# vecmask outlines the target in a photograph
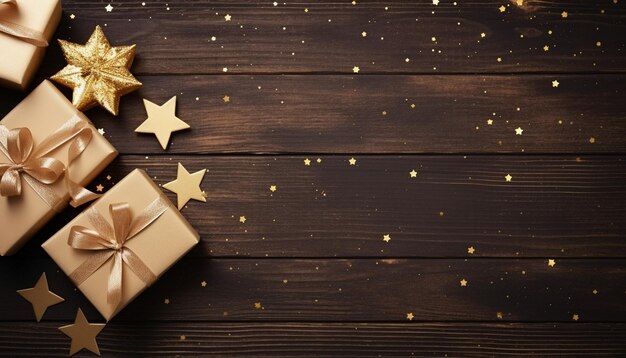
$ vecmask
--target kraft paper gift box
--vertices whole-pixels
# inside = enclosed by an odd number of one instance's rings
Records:
[[[108,322],[111,319],[199,242],[199,236],[177,209],[143,170],[135,169],[88,208],[42,245],[44,249],[77,286]],[[111,300],[109,282],[110,277],[115,277],[114,270],[117,262],[121,265],[121,274],[115,282],[117,287],[122,289],[116,301]],[[137,274],[142,268],[136,266],[144,266],[143,271],[148,270],[147,276],[153,275],[150,281],[140,278],[147,273]],[[122,207],[126,209],[128,214],[127,220],[122,219],[123,215],[114,213],[123,211]],[[147,225],[138,224],[149,216]],[[130,233],[138,231],[128,227],[138,227],[139,231],[134,235]],[[121,258],[125,256],[135,256],[128,257],[129,261]],[[141,261],[141,265],[137,265],[137,260]]]
[[[69,178],[83,186],[88,183],[108,165],[117,155],[115,148],[90,124],[88,119],[70,103],[66,97],[48,81],[44,81],[6,116],[0,122],[0,168],[16,164],[8,157],[7,146],[7,132],[21,128],[28,128],[32,134],[33,150],[32,156],[35,157],[35,152],[42,147],[43,141],[67,127],[69,123],[74,123],[85,131],[91,130],[92,138],[85,150],[68,166],[68,151],[72,141],[66,142],[42,157],[51,157],[63,162],[67,170],[57,181],[49,185],[36,182],[27,172],[21,172],[18,180],[21,185],[21,194],[12,196],[0,196],[0,256],[13,254],[48,221],[68,204],[70,199],[65,177],[69,171]],[[40,195],[42,188],[49,195]],[[5,180],[4,175],[0,175]]]
[[[18,32],[35,33],[44,40],[50,41],[59,23],[61,16],[61,0],[0,0],[0,85],[15,89],[24,90],[32,79],[44,56],[46,48],[42,44],[36,45],[22,38],[8,34],[12,32],[17,28]]]

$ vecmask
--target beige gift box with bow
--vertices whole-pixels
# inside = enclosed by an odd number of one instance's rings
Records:
[[[41,142],[69,121],[76,118],[92,131],[92,139],[84,151],[69,167],[71,179],[81,185],[91,182],[117,155],[117,151],[89,122],[86,116],[76,109],[58,89],[48,81],[44,81],[6,116],[0,122],[6,129],[29,128],[32,134],[35,151]],[[56,205],[50,206],[27,181],[32,181],[26,173],[21,173],[21,194],[17,196],[0,196],[0,256],[13,254],[49,220],[68,204],[70,196],[63,177],[52,184],[44,186],[58,198]],[[69,141],[45,156],[57,159],[67,166]],[[0,164],[12,162],[0,149]],[[6,148],[6,140],[0,139],[0,144]]]
[[[199,235],[157,186],[143,170],[135,169],[41,246],[66,273],[101,314],[108,321],[139,295],[199,242]],[[119,291],[115,302],[110,302],[112,292],[108,282],[111,277],[116,277],[114,285]],[[112,214],[112,207],[125,206],[128,212],[127,216]],[[150,222],[146,225],[139,225],[139,231],[133,229],[139,221]],[[148,279],[141,279],[142,270],[148,270]],[[114,271],[117,259],[120,265],[116,275]],[[94,216],[99,217],[100,225],[95,221]],[[77,232],[84,241],[76,239]]]
[[[31,81],[39,66],[45,54],[45,46],[32,44],[29,40],[8,33],[24,33],[38,36],[47,41],[51,39],[59,23],[61,16],[61,0],[0,0],[0,85],[15,89],[24,90]]]

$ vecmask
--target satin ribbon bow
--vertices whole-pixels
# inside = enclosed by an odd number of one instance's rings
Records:
[[[43,33],[18,24],[7,21],[0,18],[0,32],[1,32],[20,39],[37,47],[47,47],[48,43]],[[0,5],[4,5],[17,6],[16,0],[0,0]]]
[[[68,240],[68,244],[75,249],[96,251],[68,276],[78,286],[110,260],[114,260],[108,280],[107,291],[107,303],[115,309],[119,306],[122,298],[123,278],[123,264],[125,263],[139,279],[149,286],[156,281],[156,276],[145,264],[138,255],[125,245],[138,234],[160,217],[169,207],[168,202],[162,198],[157,198],[138,215],[133,220],[129,203],[118,203],[109,205],[109,210],[112,221],[112,225],[103,217],[93,205],[85,211],[92,228],[81,226],[75,226],[71,228]]]
[[[18,128],[9,130],[6,126],[0,125],[0,152],[8,157],[8,162],[0,162],[0,195],[8,197],[22,195],[22,179],[28,183],[35,191],[50,207],[54,208],[61,203],[60,197],[47,185],[55,183],[59,178],[65,174],[65,180],[68,191],[72,199],[70,203],[74,208],[95,199],[100,196],[88,190],[70,179],[69,168],[74,161],[81,155],[91,141],[93,133],[84,120],[75,115],[60,128],[45,139],[36,148],[29,128]],[[49,156],[48,154],[69,141],[67,168],[63,162]]]

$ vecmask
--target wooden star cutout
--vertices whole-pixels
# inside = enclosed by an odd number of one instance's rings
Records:
[[[145,99],[144,100],[144,105],[147,111],[148,117],[140,126],[135,129],[135,132],[142,133],[151,133],[155,134],[164,151],[166,149],[172,132],[178,131],[190,128],[188,124],[181,120],[175,115],[176,105],[176,96],[174,96],[163,105],[159,106]]]
[[[96,26],[95,30],[85,45],[80,45],[62,40],[58,40],[68,65],[50,79],[62,85],[73,89],[73,103],[79,111],[84,111],[98,104],[114,115],[118,115],[118,110],[120,97],[137,89],[142,85],[129,71],[135,55],[135,45],[112,47],[100,27]]]
[[[177,179],[162,186],[166,189],[176,193],[178,201],[178,209],[181,210],[190,199],[206,202],[206,197],[204,192],[200,189],[200,185],[206,172],[206,169],[201,170],[192,174],[187,171],[181,163],[178,162]]]
[[[102,330],[105,326],[105,324],[91,324],[88,322],[81,309],[78,309],[74,324],[60,327],[59,328],[64,334],[71,338],[72,341],[69,355],[71,356],[83,349],[86,349],[100,356],[100,352],[97,344],[96,337]]]
[[[51,292],[48,285],[46,274],[43,273],[33,288],[19,290],[16,292],[32,304],[33,310],[35,314],[37,322],[41,320],[48,307],[55,305],[64,301],[63,298]]]

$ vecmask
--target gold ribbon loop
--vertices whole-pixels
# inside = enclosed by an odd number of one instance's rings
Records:
[[[112,227],[93,205],[85,212],[92,227],[76,226],[72,227],[68,239],[68,245],[75,249],[82,250],[91,250],[95,252],[68,276],[77,286],[81,284],[111,259],[114,259],[108,279],[107,290],[107,303],[116,309],[119,305],[122,298],[123,263],[127,265],[136,276],[148,286],[152,285],[156,280],[156,276],[134,252],[126,246],[129,241],[159,218],[169,207],[167,201],[160,197],[155,200],[133,219],[129,203],[115,203],[109,205],[109,211],[112,221]]]
[[[15,23],[0,19],[0,32],[4,33],[11,36],[18,38],[23,41],[31,44],[37,47],[48,47],[48,42],[43,33]],[[0,0],[0,5],[6,5],[17,6],[16,0]]]
[[[56,208],[60,201],[59,197],[48,185],[55,183],[64,173],[66,185],[71,199],[70,204],[75,207],[96,199],[100,196],[86,189],[72,180],[69,174],[69,169],[74,161],[81,155],[91,141],[93,133],[84,120],[75,115],[60,128],[45,139],[36,147],[29,128],[17,128],[11,130],[0,124],[0,152],[9,158],[9,163],[0,163],[0,196],[16,196],[21,195],[22,188],[21,179],[25,180],[50,207]],[[67,166],[62,162],[54,158],[47,156],[51,152],[69,142]]]

